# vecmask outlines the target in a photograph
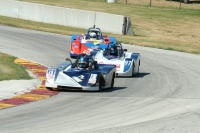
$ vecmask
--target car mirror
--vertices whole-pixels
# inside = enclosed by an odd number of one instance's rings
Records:
[[[72,61],[68,58],[66,58],[66,61],[70,61],[72,65]]]

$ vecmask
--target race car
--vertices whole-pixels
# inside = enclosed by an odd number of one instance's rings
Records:
[[[107,35],[103,35],[100,29],[101,28],[95,28],[95,26],[93,27],[88,29],[88,31],[84,34],[80,35],[74,34],[71,36],[70,55],[71,58],[75,58],[80,54],[86,53],[89,54],[93,49],[97,49],[99,48],[104,49],[106,48],[108,43],[111,42],[116,42],[116,38],[114,37],[108,37]]]
[[[139,73],[140,59],[140,54],[138,53],[131,53],[127,52],[127,49],[123,49],[122,46],[122,44],[118,42],[117,43],[113,42],[109,43],[105,49],[106,50],[95,50],[90,52],[90,53],[98,63],[99,64],[109,64],[116,65],[116,76],[133,76]]]
[[[97,91],[101,91],[104,89],[109,88],[113,88],[114,84],[114,79],[116,76],[116,67],[115,65],[97,64],[97,61],[93,61],[95,60],[90,55],[82,54],[80,54],[73,64],[71,60],[67,58],[66,57],[66,61],[60,64],[55,68],[48,68],[47,72],[46,73],[46,80],[45,84],[46,88],[51,89],[55,89],[60,90],[58,89],[73,90],[78,90]]]

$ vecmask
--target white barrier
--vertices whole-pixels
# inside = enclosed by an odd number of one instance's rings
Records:
[[[68,8],[69,12],[65,14],[67,14],[67,26],[77,27],[80,28],[84,28],[86,29],[93,26],[94,25],[95,17],[95,12],[89,11],[80,10],[74,9],[69,9]]]
[[[95,25],[100,28],[103,32],[108,32],[118,34],[126,34],[125,30],[123,31],[125,25],[126,25],[124,20],[125,16],[111,14],[105,13],[97,12],[82,10],[73,9],[60,7],[32,3],[15,1],[16,0],[0,0],[0,15],[5,16],[17,18],[26,20],[30,20],[34,21],[47,23],[56,24],[67,26],[82,28],[86,29]]]
[[[116,0],[107,0],[108,3],[116,3],[118,1]]]
[[[14,1],[4,0],[0,0],[0,15],[5,16],[16,18],[18,18],[19,9],[20,5],[20,2],[18,1]]]
[[[96,27],[100,27],[102,31],[110,32],[112,31],[114,33],[123,34],[122,30],[123,28],[124,16],[119,15],[115,15],[106,13],[96,12],[96,16],[95,23]]]
[[[43,18],[42,22],[47,23],[57,24],[64,25],[67,23],[66,18],[67,14],[66,16],[66,13],[68,9],[66,9],[58,7],[54,7],[46,5],[44,8],[42,16],[43,16]]]
[[[21,19],[30,20],[40,22],[42,22],[43,16],[43,9],[45,5],[39,4],[30,3],[26,2],[20,2],[20,6],[19,17]]]

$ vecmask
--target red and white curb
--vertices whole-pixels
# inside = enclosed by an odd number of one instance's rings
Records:
[[[38,78],[42,81],[41,85],[34,89],[29,92],[23,93],[25,94],[20,94],[11,98],[7,99],[0,100],[0,109],[3,109],[24,104],[35,101],[51,97],[52,96],[56,95],[60,92],[56,91],[49,90],[45,87],[46,73],[47,67],[33,62],[22,59],[17,58],[14,62],[17,64],[21,64],[25,66],[28,69],[34,74],[38,76]]]

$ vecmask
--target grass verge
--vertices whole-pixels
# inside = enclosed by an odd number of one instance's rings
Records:
[[[29,76],[28,72],[24,69],[26,69],[25,67],[19,64],[15,64],[14,61],[17,58],[3,53],[0,53],[0,81],[7,80],[11,80],[26,79],[33,79]]]

